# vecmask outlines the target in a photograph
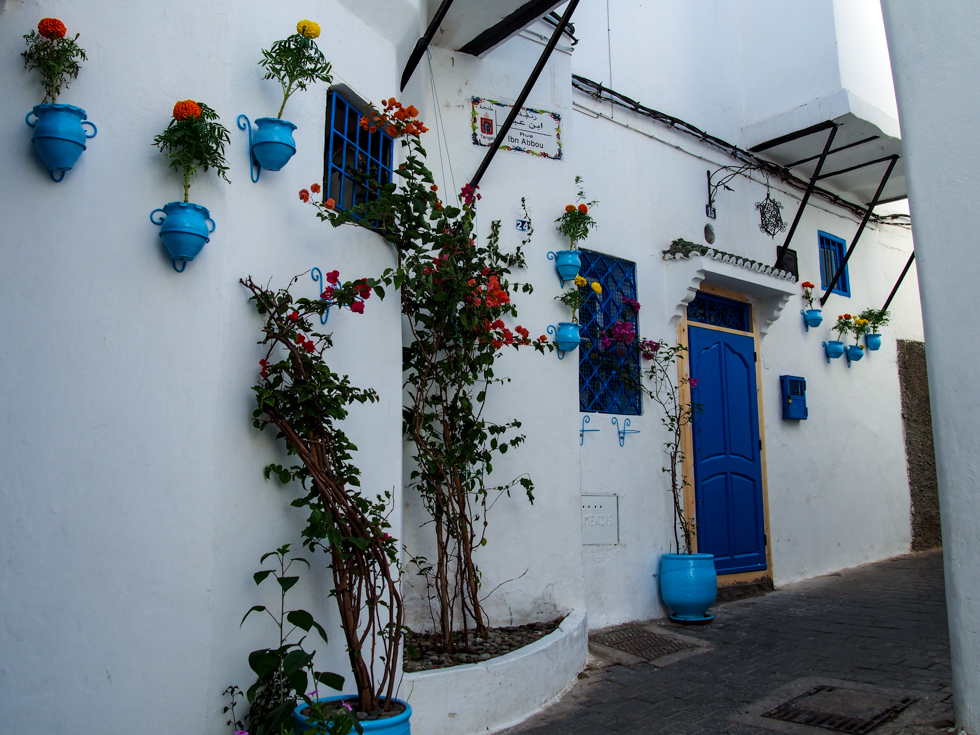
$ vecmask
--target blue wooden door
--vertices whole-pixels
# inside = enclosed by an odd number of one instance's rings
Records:
[[[690,377],[698,382],[692,389],[692,401],[702,406],[693,423],[694,467],[698,552],[713,553],[718,574],[727,574],[767,569],[754,341],[752,337],[691,326],[689,330]]]

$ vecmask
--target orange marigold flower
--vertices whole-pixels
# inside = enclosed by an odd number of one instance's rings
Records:
[[[303,189],[299,191],[299,196],[300,200],[304,202],[308,202],[310,198],[310,193],[307,189]]]
[[[60,20],[53,18],[44,18],[38,24],[38,32],[44,37],[50,39],[60,39],[66,36],[67,30],[64,24]]]
[[[325,209],[331,210],[335,209],[336,205],[334,198],[328,198],[323,205]]]
[[[321,188],[320,184],[316,183],[313,183],[310,188],[311,192],[314,193],[319,193],[321,192]]]
[[[192,118],[200,118],[202,111],[200,106],[194,100],[183,100],[176,103],[173,109],[173,118],[179,121],[183,121]]]
[[[565,211],[567,212],[571,212],[575,211],[575,206],[571,204],[570,204],[565,207]]]
[[[586,204],[583,203],[578,206],[579,211],[583,214],[587,214],[588,212],[588,208]]]
[[[849,320],[853,317],[850,314],[846,313],[842,316],[845,320]]]

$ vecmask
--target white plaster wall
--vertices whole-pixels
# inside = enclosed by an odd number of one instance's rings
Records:
[[[968,3],[928,1],[916,2],[887,0],[882,2],[904,140],[911,209],[916,223],[917,266],[920,272],[939,488],[943,527],[944,561],[953,676],[953,698],[959,727],[980,733],[980,585],[976,540],[980,535],[980,510],[976,489],[980,443],[975,365],[980,357],[977,324],[961,315],[971,312],[976,300],[980,263],[974,250],[975,227],[973,214],[978,193],[975,173],[980,152],[975,133],[980,106],[974,88],[980,56],[974,37],[980,20],[980,6]]]
[[[526,472],[535,484],[533,506],[519,486],[499,500],[489,513],[488,544],[474,555],[482,573],[485,610],[493,626],[551,619],[583,606],[578,456],[572,448],[578,445],[577,360],[539,354],[527,347],[517,354],[507,350],[494,368],[496,376],[512,382],[490,388],[486,416],[500,424],[517,418],[528,441],[496,459],[490,482],[507,482]],[[527,254],[528,270],[514,272],[512,280],[532,283],[534,293],[513,295],[520,314],[515,323],[527,326],[533,339],[545,333],[547,325],[567,320],[567,310],[553,299],[559,292],[553,263],[545,253],[565,247],[552,221],[574,195],[574,170],[569,162],[575,151],[567,48],[556,51],[525,104],[561,113],[565,159],[556,161],[508,151],[499,151],[480,186],[478,235],[485,238],[494,219],[502,220],[502,247],[512,250],[521,242],[514,221],[521,216],[520,199],[525,196],[536,230]],[[432,47],[432,63],[446,136],[441,144],[437,138],[440,119],[436,116],[431,89],[421,99],[412,98],[431,131],[424,141],[436,180],[447,199],[473,176],[488,149],[471,144],[471,96],[512,103],[543,48],[534,38],[518,37],[481,59]],[[429,519],[414,491],[407,491],[405,529],[408,556],[422,554],[434,562],[435,556],[432,528],[422,525]],[[411,627],[432,628],[424,588],[418,578],[411,578],[405,594],[412,610],[408,623]],[[428,65],[424,59],[418,73],[428,78]],[[406,484],[411,463],[406,461]]]
[[[235,117],[273,115],[278,105],[276,84],[261,80],[258,49],[292,32],[298,19],[313,18],[324,28],[319,45],[334,62],[337,80],[378,99],[400,75],[391,45],[340,3],[291,2],[287,9],[265,3],[134,3],[53,1],[4,4],[0,34],[2,125],[0,228],[0,458],[0,599],[0,716],[7,731],[116,732],[138,702],[139,719],[158,732],[226,732],[221,691],[229,684],[250,685],[246,653],[271,641],[273,630],[259,618],[237,625],[250,605],[273,602],[269,584],[257,589],[250,579],[261,554],[298,537],[304,518],[287,504],[295,494],[261,478],[263,465],[286,458],[271,435],[251,428],[261,323],[237,280],[248,274],[280,284],[316,265],[352,277],[377,273],[394,260],[369,232],[333,230],[317,221],[295,192],[321,178],[325,91],[322,85],[290,100],[285,116],[297,125],[298,156],[280,173],[265,172],[257,185],[249,181],[245,133],[235,128]],[[400,364],[384,357],[383,346],[399,343],[398,300],[370,300],[365,315],[332,314],[333,365],[381,394],[380,403],[355,409],[346,427],[360,450],[365,490],[400,489]],[[230,186],[207,174],[192,183],[191,199],[208,207],[218,225],[212,240],[182,274],[175,273],[148,215],[151,210],[179,197],[181,181],[150,143],[167,124],[176,99],[203,99],[218,111],[230,132]],[[100,132],[62,184],[53,183],[33,150],[23,116],[42,98],[37,78],[22,69],[22,37],[45,15],[62,18],[90,55],[79,77],[58,101],[85,107]],[[346,658],[322,555],[298,587],[292,602],[315,613],[333,637],[330,646],[318,645],[320,666],[346,674]],[[315,286],[306,275],[297,292],[314,297]]]
[[[897,119],[898,114],[880,2],[876,0],[834,0],[833,8],[841,86],[877,108],[892,118]]]

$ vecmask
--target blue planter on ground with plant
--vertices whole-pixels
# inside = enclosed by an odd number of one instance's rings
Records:
[[[694,553],[692,554],[664,554],[661,559],[659,579],[662,601],[673,611],[669,618],[681,622],[705,622],[714,618],[706,612],[715,601],[717,594],[717,577],[712,554]]]
[[[372,720],[361,720],[360,725],[365,733],[372,733],[376,735],[411,735],[410,720],[412,712],[411,706],[401,700],[394,700],[404,706],[405,710],[399,714],[387,718]],[[293,714],[296,725],[296,731],[298,735],[310,729],[310,721],[308,717],[309,706],[306,702],[297,706]],[[339,702],[345,700],[357,700],[349,694],[331,697],[325,697],[315,700],[319,702]],[[304,710],[308,711],[305,715]]]
[[[32,140],[39,155],[49,170],[52,179],[57,182],[63,180],[65,173],[73,167],[86,147],[86,139],[95,137],[98,128],[87,117],[86,111],[75,106],[55,103],[62,87],[67,87],[72,79],[76,79],[80,70],[80,61],[86,60],[86,53],[77,44],[78,34],[68,39],[65,24],[54,18],[44,18],[38,24],[38,29],[24,36],[28,48],[22,55],[29,70],[37,69],[41,74],[45,95],[43,103],[35,106],[25,119],[28,125],[34,129]],[[85,130],[84,125],[92,126],[91,135]]]
[[[154,210],[149,217],[153,223],[161,226],[160,236],[174,263],[174,269],[181,273],[186,266],[186,262],[191,261],[200,253],[216,226],[207,209],[197,204],[181,202],[169,202],[164,208]],[[164,214],[158,219],[153,218],[158,212]]]

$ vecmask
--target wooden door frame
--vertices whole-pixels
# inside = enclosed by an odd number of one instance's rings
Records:
[[[756,368],[759,438],[761,443],[760,456],[760,467],[762,486],[766,561],[767,569],[718,576],[718,586],[723,587],[772,579],[772,548],[769,519],[768,487],[761,365],[761,359],[756,359]],[[686,364],[689,345],[688,330],[690,326],[753,338],[756,355],[761,355],[761,339],[755,303],[743,294],[708,284],[701,284],[699,291],[747,304],[749,308],[752,331],[747,332],[695,322],[688,321],[685,309],[678,324],[678,341],[685,349],[679,356],[677,364],[679,378],[689,376],[689,369]],[[688,424],[682,428],[682,449],[684,457],[682,472],[685,481],[684,506],[686,518],[696,519],[695,481],[693,455],[693,426]],[[692,400],[688,383],[681,383],[679,397],[682,402],[688,403]],[[694,538],[694,551],[697,551],[697,532]]]

